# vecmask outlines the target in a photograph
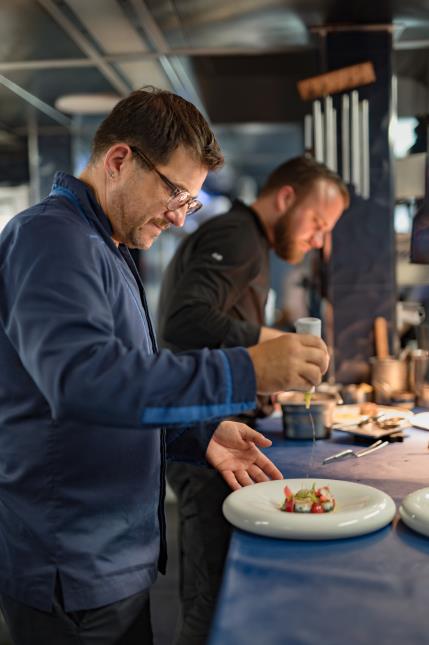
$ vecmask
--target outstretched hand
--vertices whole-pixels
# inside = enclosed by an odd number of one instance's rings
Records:
[[[267,481],[271,479],[283,479],[283,475],[275,465],[261,452],[257,446],[264,447],[269,447],[272,441],[243,423],[227,420],[220,423],[210,441],[206,453],[206,459],[218,471],[233,490],[258,482]]]

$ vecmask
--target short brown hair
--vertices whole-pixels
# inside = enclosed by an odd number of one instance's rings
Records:
[[[289,185],[293,187],[297,194],[303,194],[309,190],[315,181],[322,179],[328,180],[337,186],[345,202],[345,208],[349,207],[350,199],[348,190],[341,177],[331,170],[324,164],[317,161],[309,155],[304,155],[289,160],[276,168],[269,176],[260,191],[260,195],[265,195],[279,189],[285,185]]]
[[[176,94],[151,87],[145,87],[133,92],[128,96],[119,101],[112,111],[103,121],[98,128],[93,139],[91,161],[95,160],[112,145],[121,142],[142,147],[144,151],[154,163],[166,163],[171,155],[178,146],[182,145],[190,149],[196,159],[211,171],[223,165],[223,156],[215,137],[204,117],[194,105]]]

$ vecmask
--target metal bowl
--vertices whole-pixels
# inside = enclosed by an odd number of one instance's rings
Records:
[[[306,408],[304,400],[304,394],[300,392],[284,393],[279,395],[278,400],[281,406],[283,423],[283,433],[285,438],[290,439],[313,439],[313,423],[314,425],[314,434],[316,439],[330,438],[330,429],[332,424],[333,414],[336,404],[336,399],[328,394],[315,393],[312,397],[310,407]]]

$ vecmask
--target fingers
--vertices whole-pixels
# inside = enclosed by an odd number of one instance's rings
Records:
[[[296,334],[294,338],[290,342],[290,349],[286,365],[288,366],[291,379],[295,388],[299,388],[319,385],[329,366],[329,355],[324,341],[314,336]]]
[[[221,441],[223,445],[232,448],[241,449],[245,449],[249,447],[248,444],[251,443],[263,447],[268,447],[272,445],[272,441],[259,432],[242,423],[228,420],[222,422],[218,427],[216,434],[216,439]]]
[[[326,352],[327,348],[326,343],[320,338],[316,336],[309,334],[296,334],[296,337],[299,338],[302,344],[309,347],[318,348]]]
[[[261,469],[269,479],[280,480],[284,478],[281,472],[270,459],[261,453],[257,457],[255,461],[255,465]]]
[[[237,490],[241,488],[249,485],[253,485],[254,481],[250,477],[248,473],[244,470],[239,470],[235,471],[229,470],[222,470],[221,475],[232,490]]]
[[[230,420],[223,420],[218,426],[213,436],[215,440],[222,444],[224,446],[230,449],[246,449],[246,439],[243,435],[242,428],[247,428],[246,424]]]
[[[269,481],[270,478],[255,464],[250,465],[247,470],[249,475],[253,481],[254,483]]]
[[[243,423],[241,429],[240,427],[240,432],[243,439],[248,442],[252,442],[256,445],[263,447],[268,447],[272,445],[272,441],[266,437],[261,433],[255,430],[244,424]]]
[[[220,472],[222,476],[228,485],[233,491],[241,488],[241,486],[238,482],[233,471],[229,470],[224,470]]]
[[[312,386],[318,386],[321,382],[322,378],[322,374],[319,368],[315,365],[308,363],[301,366],[299,375],[302,381],[303,387]]]
[[[327,347],[322,339],[309,335],[297,335],[303,349],[302,354],[302,359],[307,362],[316,365],[324,375],[329,365],[329,356]]]
[[[237,490],[243,487],[266,481],[275,480],[282,480],[284,479],[283,475],[270,460],[266,459],[264,462],[262,467],[255,463],[250,465],[247,470],[238,470],[234,472],[230,470],[221,472],[223,477],[232,490]]]
[[[256,458],[254,462],[245,469],[229,470],[221,470],[220,472],[227,483],[232,490],[237,490],[243,487],[262,482],[273,480],[282,480],[284,479],[283,475],[277,467],[266,457],[261,453]]]
[[[270,468],[263,470],[255,464],[248,467],[247,471],[239,471],[235,472],[222,470],[221,475],[232,490],[239,490],[240,488],[258,483],[274,480],[280,480],[284,479],[282,474],[272,463]]]
[[[234,472],[237,481],[242,487],[246,486],[251,485],[254,483],[253,481],[246,470],[238,470]]]
[[[276,339],[248,348],[248,352],[254,366],[258,392],[272,392],[277,390],[298,389],[304,389],[320,383],[323,375],[328,370],[329,357],[325,343],[322,339],[309,335],[286,333]]]

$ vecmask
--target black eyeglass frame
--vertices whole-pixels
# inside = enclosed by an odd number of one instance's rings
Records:
[[[171,180],[158,170],[156,166],[145,153],[136,146],[130,144],[130,148],[133,153],[140,157],[147,166],[156,173],[170,192],[170,198],[167,202],[166,206],[168,210],[175,211],[187,205],[187,210],[186,215],[188,216],[197,212],[202,207],[202,203],[187,191],[179,187],[171,181]]]

